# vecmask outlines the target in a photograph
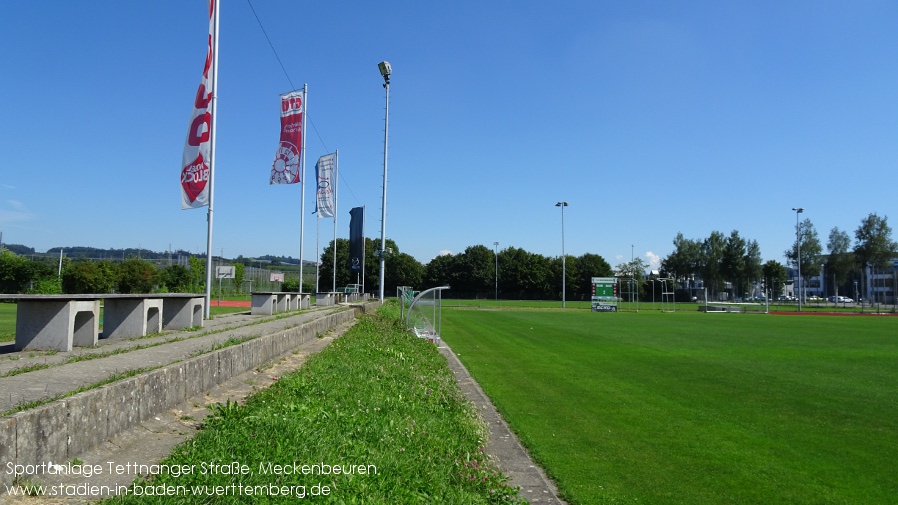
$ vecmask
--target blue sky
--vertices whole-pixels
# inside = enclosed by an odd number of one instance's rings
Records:
[[[852,233],[870,212],[896,219],[898,133],[898,4],[890,1],[619,2],[609,1],[312,2],[252,0],[256,11],[289,76],[288,81],[246,0],[225,0],[222,4],[213,250],[228,257],[272,254],[299,257],[300,186],[269,186],[268,178],[279,136],[278,95],[308,82],[307,179],[320,155],[340,149],[338,237],[347,237],[350,207],[366,206],[366,236],[379,238],[383,160],[384,91],[376,63],[387,59],[392,65],[386,235],[424,264],[442,252],[460,253],[469,245],[512,246],[549,256],[561,255],[561,213],[554,203],[565,199],[565,250],[568,254],[599,253],[613,266],[638,255],[650,263],[669,254],[677,232],[700,240],[715,230],[758,240],[764,259],[785,262],[782,252],[794,243],[795,207],[803,207],[824,242],[833,226]],[[205,0],[0,2],[0,225],[4,242],[29,245],[41,251],[61,245],[205,252],[206,209],[181,210],[178,181],[184,138],[205,55]],[[304,260],[316,257],[313,186],[307,183]],[[333,221],[321,220],[321,246],[333,237]]]

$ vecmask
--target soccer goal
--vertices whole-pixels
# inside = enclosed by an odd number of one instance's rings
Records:
[[[400,301],[401,309],[401,320],[405,321],[406,310],[414,299],[414,296],[418,294],[418,291],[414,291],[411,286],[397,286],[397,297]]]
[[[449,290],[449,285],[428,289],[417,294],[410,302],[406,316],[406,327],[418,337],[428,339],[439,346],[441,326],[441,294],[443,290]]]
[[[662,282],[661,283],[662,290],[661,295],[661,311],[666,312],[676,312],[675,289],[675,281],[671,278],[659,278],[655,280]]]

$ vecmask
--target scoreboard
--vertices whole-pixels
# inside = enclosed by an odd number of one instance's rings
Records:
[[[592,306],[592,310],[596,312],[616,312],[618,305],[617,279],[613,277],[592,277],[592,294],[591,298]]]

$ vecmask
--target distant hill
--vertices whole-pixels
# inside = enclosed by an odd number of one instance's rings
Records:
[[[35,250],[32,248],[17,244],[3,244],[3,248],[9,250],[14,253],[18,255],[31,255],[35,253]]]
[[[61,250],[65,257],[72,259],[91,260],[105,260],[120,261],[130,257],[136,257],[149,260],[167,260],[171,258],[183,258],[193,256],[205,258],[205,253],[198,254],[180,250],[158,252],[145,249],[128,248],[124,249],[105,249],[82,246],[54,247],[49,249],[45,252],[38,252],[34,248],[19,244],[3,244],[3,247],[18,255],[36,257],[51,257],[58,258]],[[226,262],[238,262],[249,266],[253,262],[260,261],[272,265],[297,265],[299,260],[291,256],[284,256],[266,255],[255,258],[246,258],[241,255],[236,258],[221,258]],[[304,260],[305,266],[314,265],[314,261]]]

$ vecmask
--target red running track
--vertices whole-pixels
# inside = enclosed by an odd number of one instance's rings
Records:
[[[237,300],[238,301],[230,300],[221,300],[220,304],[219,301],[214,299],[210,301],[210,306],[232,307],[251,308],[251,302],[247,301]]]
[[[862,313],[854,312],[799,312],[795,311],[783,312],[778,311],[774,312],[772,310],[771,315],[790,315],[811,316],[815,315],[822,316],[898,316],[898,314],[892,313],[878,313],[866,312]]]

